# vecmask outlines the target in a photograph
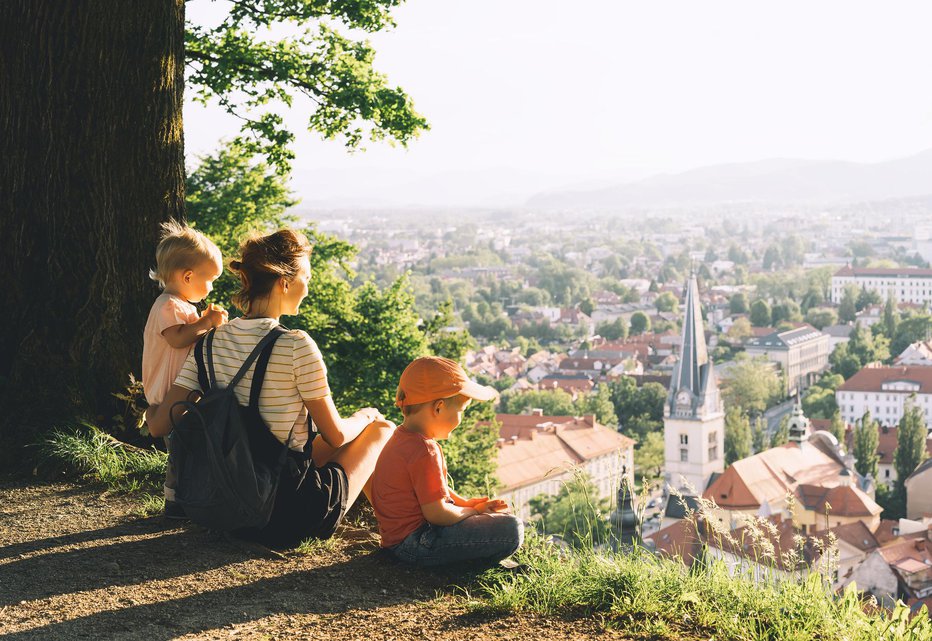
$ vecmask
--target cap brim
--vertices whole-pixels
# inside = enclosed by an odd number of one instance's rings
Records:
[[[481,385],[473,381],[468,380],[459,393],[463,395],[478,401],[489,401],[497,399],[499,394],[494,388]]]

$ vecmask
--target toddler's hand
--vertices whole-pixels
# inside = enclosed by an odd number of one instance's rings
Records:
[[[202,313],[201,316],[209,318],[210,327],[217,327],[227,322],[228,320],[228,312],[219,306],[211,303]]]

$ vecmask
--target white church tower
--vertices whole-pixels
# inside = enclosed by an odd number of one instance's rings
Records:
[[[664,412],[665,482],[686,494],[701,494],[706,487],[712,474],[724,472],[724,410],[711,359],[706,344],[696,276],[692,275],[688,283],[684,314],[680,358],[675,367]]]

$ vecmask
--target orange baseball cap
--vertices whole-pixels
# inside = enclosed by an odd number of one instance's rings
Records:
[[[495,388],[481,385],[469,379],[467,372],[456,362],[442,357],[422,357],[415,360],[407,366],[400,378],[395,404],[398,408],[451,397],[460,394],[479,401],[488,401],[499,397]]]

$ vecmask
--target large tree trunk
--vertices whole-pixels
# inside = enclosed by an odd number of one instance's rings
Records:
[[[3,307],[0,323],[0,458],[22,457],[20,446],[34,440],[39,432],[82,416],[94,419],[111,415],[115,407],[111,393],[124,387],[130,372],[139,373],[142,329],[157,289],[146,275],[153,262],[159,222],[183,215],[184,179],[182,123],[184,50],[184,1],[176,0],[3,0],[0,4],[0,272]]]

